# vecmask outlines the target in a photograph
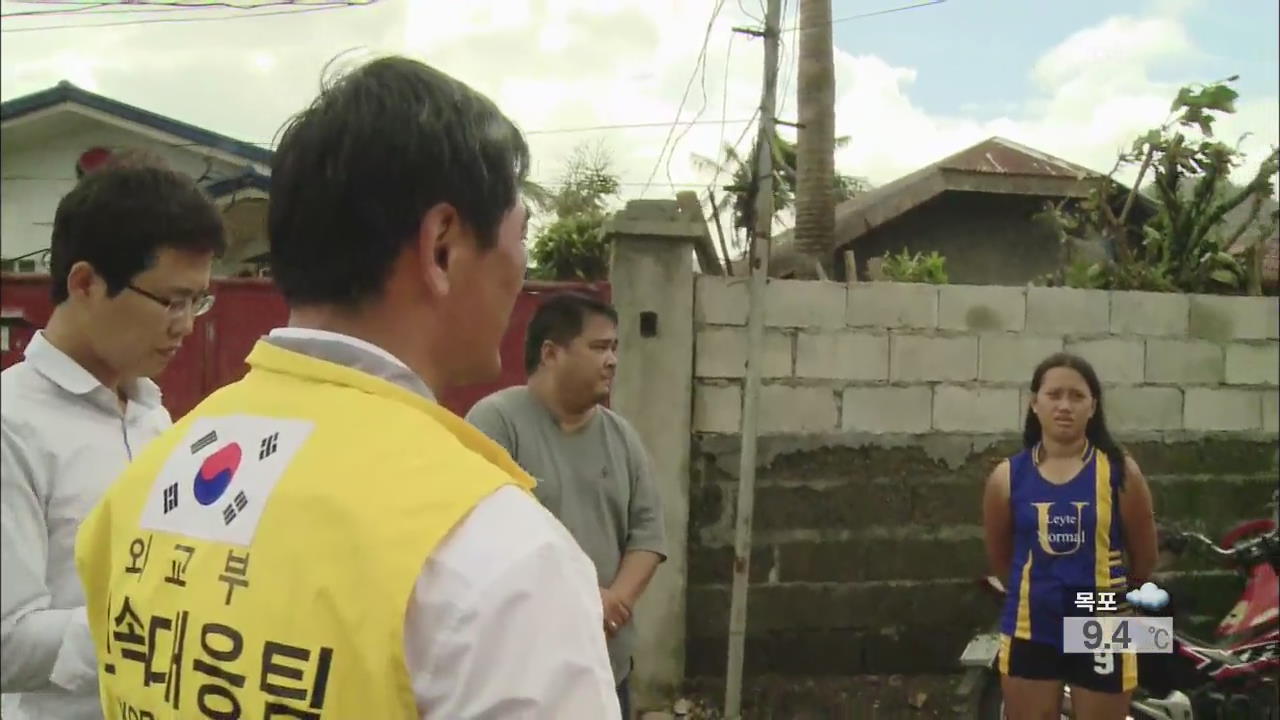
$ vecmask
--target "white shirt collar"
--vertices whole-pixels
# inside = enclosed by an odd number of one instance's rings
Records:
[[[24,357],[35,370],[52,382],[73,395],[87,395],[99,388],[106,389],[99,380],[72,358],[47,340],[43,331],[37,331],[24,351]],[[161,407],[163,394],[154,382],[146,378],[139,378],[123,386],[129,399],[147,407]]]

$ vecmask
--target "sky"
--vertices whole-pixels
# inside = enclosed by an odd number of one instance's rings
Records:
[[[536,180],[553,186],[576,144],[600,144],[613,156],[625,199],[666,197],[723,180],[697,168],[692,155],[716,157],[725,142],[749,149],[752,117],[760,102],[763,67],[762,42],[732,29],[758,25],[764,0],[379,0],[365,7],[308,7],[309,0],[259,9],[118,7],[68,11],[70,3],[0,1],[0,93],[5,101],[67,80],[86,89],[246,141],[270,144],[283,122],[313,99],[323,78],[377,54],[402,53],[427,61],[487,94],[530,135]],[[1246,174],[1280,138],[1280,33],[1275,0],[943,0],[831,0],[836,58],[836,134],[851,140],[836,156],[837,170],[880,185],[995,134],[1105,172],[1134,137],[1164,121],[1178,86],[1240,75],[1238,113],[1218,123],[1219,136],[1234,143],[1245,132]],[[784,32],[779,81],[779,119],[795,121],[795,32]],[[794,28],[796,0],[784,0],[783,28]],[[582,130],[620,124],[653,124],[643,128]],[[252,6],[280,0],[238,0]]]

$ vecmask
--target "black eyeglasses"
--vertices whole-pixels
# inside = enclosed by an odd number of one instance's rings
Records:
[[[126,288],[164,307],[171,318],[179,318],[189,311],[193,316],[198,317],[208,312],[214,304],[214,296],[208,293],[204,293],[193,296],[169,299],[163,298],[141,289],[130,283],[126,285]]]

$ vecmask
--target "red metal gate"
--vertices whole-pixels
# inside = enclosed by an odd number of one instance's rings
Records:
[[[164,392],[165,404],[175,419],[183,416],[211,392],[242,377],[247,369],[244,361],[257,339],[273,328],[286,324],[288,315],[286,304],[268,279],[215,279],[212,290],[218,298],[211,312],[198,319],[195,330],[158,380]],[[453,389],[442,394],[441,403],[459,415],[465,414],[475,402],[495,390],[525,382],[523,355],[525,328],[541,298],[550,293],[569,290],[589,293],[609,302],[611,294],[609,283],[551,283],[527,281],[517,302],[501,346],[503,372],[494,383]],[[52,311],[48,275],[4,274],[0,283],[0,369],[19,361],[35,330],[44,327]]]

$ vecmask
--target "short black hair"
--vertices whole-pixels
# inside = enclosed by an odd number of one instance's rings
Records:
[[[593,314],[607,317],[617,326],[618,314],[611,305],[593,297],[578,292],[564,292],[553,295],[538,306],[526,329],[525,348],[525,371],[529,376],[540,366],[542,345],[548,340],[560,346],[566,346],[579,336],[582,332],[586,317]]]
[[[268,225],[273,279],[290,304],[329,304],[353,308],[379,295],[397,258],[418,232],[425,212],[440,203],[449,203],[477,235],[481,249],[493,248],[502,218],[516,204],[529,164],[529,149],[521,132],[488,98],[445,73],[406,57],[388,57],[374,60],[327,85],[312,105],[289,121],[274,155]]]
[[[56,306],[69,298],[67,283],[71,268],[80,261],[88,262],[105,281],[110,297],[122,292],[131,279],[152,265],[160,248],[222,255],[226,250],[226,234],[220,210],[190,176],[169,168],[158,156],[135,150],[122,150],[94,170],[85,173],[72,190],[60,200],[55,215],[50,246],[51,297]]]

